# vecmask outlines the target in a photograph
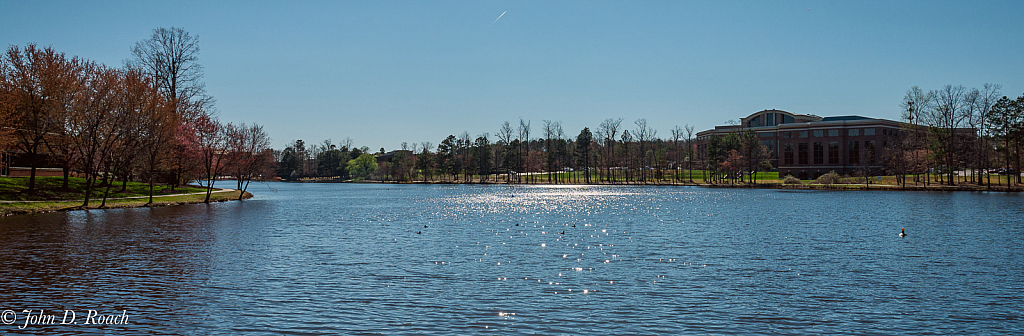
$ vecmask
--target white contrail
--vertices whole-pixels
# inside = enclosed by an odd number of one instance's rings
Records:
[[[492,24],[497,22],[507,11],[505,11],[493,22],[492,23]]]

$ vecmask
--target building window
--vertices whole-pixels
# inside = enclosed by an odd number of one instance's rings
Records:
[[[792,143],[786,143],[784,146],[784,160],[785,164],[790,165],[792,165],[794,160],[793,159],[793,150]]]
[[[757,127],[761,126],[761,116],[759,116],[752,118],[748,123],[748,127]]]
[[[859,136],[859,129],[849,129],[848,132],[848,136]]]
[[[792,138],[792,132],[783,132],[783,137],[786,138]]]
[[[791,116],[787,115],[783,115],[783,119],[782,123],[794,123],[795,121],[795,119]]]
[[[766,116],[765,121],[765,125],[768,126],[776,126],[776,118],[775,113],[767,113]]]
[[[848,151],[848,164],[860,164],[859,145],[859,141],[850,141]]]
[[[823,137],[823,130],[817,130],[813,131],[813,136],[816,137]]]
[[[813,160],[814,164],[823,164],[824,160],[824,151],[823,147],[824,147],[822,142],[814,142],[813,144],[814,158]]]
[[[865,155],[864,159],[866,164],[872,164],[876,161],[874,160],[875,156],[875,141],[865,141],[864,143]]]
[[[839,142],[838,142],[832,141],[834,142],[829,142],[828,148],[829,152],[829,164],[839,164]]]
[[[833,130],[829,130],[828,136],[831,137],[835,137],[839,136],[839,130],[835,129],[831,129]]]
[[[798,163],[802,165],[804,165],[808,164],[808,143],[799,143],[798,146],[798,159],[799,159]]]
[[[808,131],[799,131],[799,138],[807,138],[808,136]]]
[[[759,133],[759,136],[762,137],[774,137],[775,135],[775,133],[773,132],[768,132],[764,133]]]
[[[868,128],[864,129],[864,135],[867,136],[871,136],[875,135],[875,129],[873,128]]]

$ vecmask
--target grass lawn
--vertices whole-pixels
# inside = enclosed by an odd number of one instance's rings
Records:
[[[0,201],[33,201],[56,200],[79,200],[84,198],[86,179],[73,177],[69,181],[69,190],[61,190],[63,177],[36,177],[36,193],[28,194],[24,192],[28,187],[28,177],[0,177]],[[111,189],[109,198],[116,198],[149,195],[149,184],[136,182],[129,182],[126,191],[120,193],[122,182],[115,181]],[[154,196],[168,194],[189,193],[206,191],[204,188],[181,186],[173,190],[164,185],[154,185]],[[94,186],[91,198],[101,199],[106,186]]]

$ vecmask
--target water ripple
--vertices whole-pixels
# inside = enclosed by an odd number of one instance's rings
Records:
[[[37,326],[29,332],[1,324],[2,333],[319,335],[324,334],[460,334],[486,332],[505,334],[626,334],[649,335],[696,333],[790,334],[965,333],[996,334],[1020,333],[1024,286],[1020,247],[1024,196],[1000,193],[807,192],[626,186],[527,186],[275,184],[276,192],[254,190],[258,197],[242,202],[146,209],[128,209],[44,214],[0,219],[1,244],[8,253],[0,255],[0,309],[130,310],[133,324],[111,328]],[[911,236],[895,236],[905,226]]]

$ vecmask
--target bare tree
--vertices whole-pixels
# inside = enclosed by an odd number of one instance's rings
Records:
[[[463,173],[463,180],[468,182],[472,181],[472,170],[473,170],[471,149],[473,144],[473,140],[468,131],[464,131],[459,137],[457,141],[460,155],[458,161]]]
[[[417,156],[415,164],[416,168],[420,170],[424,181],[431,180],[433,175],[435,159],[436,158],[435,154],[431,152],[433,149],[433,144],[430,142],[421,142],[420,145],[421,151]]]
[[[671,138],[673,146],[674,162],[673,171],[674,169],[673,180],[677,182],[679,181],[679,170],[681,158],[680,157],[680,140],[684,138],[683,134],[683,129],[677,125],[671,129]]]
[[[549,183],[553,182],[551,174],[553,169],[554,159],[554,151],[552,147],[552,143],[555,133],[554,122],[547,120],[543,120],[543,126],[545,167],[548,177]]]
[[[689,176],[689,182],[693,183],[692,174],[692,165],[694,153],[694,145],[693,140],[694,130],[694,126],[689,125],[685,125],[686,139],[686,156],[688,163],[687,168]]]
[[[621,146],[619,146],[621,153],[622,167],[624,168],[625,180],[627,184],[632,181],[632,173],[631,169],[633,165],[633,155],[635,151],[632,150],[634,139],[633,135],[627,130],[623,130],[620,137]]]
[[[511,176],[510,171],[512,167],[507,163],[511,163],[508,157],[512,153],[509,153],[514,132],[509,122],[505,121],[500,128],[497,134],[499,141],[499,143],[502,148],[501,154],[502,158],[501,160],[495,159],[496,163],[500,162],[504,167],[506,179],[506,183],[510,182]]]
[[[909,162],[920,162],[921,158],[919,156],[924,146],[924,142],[928,134],[922,131],[921,126],[925,121],[925,111],[930,108],[935,98],[933,92],[926,93],[917,86],[913,86],[912,88],[908,89],[901,105],[903,109],[901,119],[907,121],[902,129],[903,145],[913,154]],[[914,169],[907,172],[915,175],[915,183],[919,178],[920,170]],[[926,174],[926,184],[929,179]],[[914,165],[910,165],[909,168],[914,168]]]
[[[614,146],[616,137],[623,118],[614,119],[610,118],[606,118],[600,125],[596,133],[598,138],[602,140],[603,147],[604,151],[603,160],[606,170],[605,179],[610,182],[614,178],[611,172],[611,168],[614,161]]]
[[[647,148],[649,144],[656,136],[657,131],[649,127],[648,127],[646,118],[641,118],[634,122],[637,127],[633,134],[638,142],[638,149],[640,176],[641,181],[645,183],[647,182],[647,169],[650,165],[648,161]]]
[[[205,95],[205,85],[202,79],[203,75],[202,66],[198,63],[199,47],[199,37],[191,35],[182,28],[172,27],[154,29],[150,39],[137,42],[131,50],[134,59],[127,61],[126,66],[131,69],[137,69],[153,78],[162,92],[167,95],[169,100],[177,112],[182,115],[189,121],[200,116],[200,111],[194,108],[195,104],[210,105],[213,99]]]
[[[520,148],[519,161],[520,165],[519,169],[519,173],[523,173],[526,172],[527,163],[527,159],[530,152],[530,143],[531,121],[527,121],[520,118],[519,129],[518,127],[519,134]],[[522,183],[521,176],[517,175],[517,182]],[[527,175],[527,180],[529,181],[531,175]]]
[[[975,132],[975,147],[973,151],[974,160],[972,175],[976,180],[979,185],[985,185],[983,178],[982,171],[989,167],[989,156],[991,153],[991,147],[988,143],[988,121],[993,107],[998,100],[1000,96],[1001,85],[987,83],[983,85],[982,90],[974,89],[968,97],[969,109],[969,116],[966,121]],[[991,178],[989,175],[989,182]]]
[[[935,102],[932,108],[928,110],[926,123],[935,130],[940,151],[944,159],[948,185],[953,185],[956,163],[956,152],[957,130],[970,115],[967,100],[969,92],[965,87],[961,86],[946,85],[944,88],[935,92]]]

